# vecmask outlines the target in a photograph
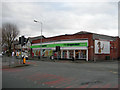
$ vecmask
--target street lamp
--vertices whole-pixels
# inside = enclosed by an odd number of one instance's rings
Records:
[[[34,22],[39,23],[41,24],[41,42],[40,40],[41,46],[41,54],[40,52],[41,56],[42,59],[42,23],[42,22],[35,20],[34,21]]]

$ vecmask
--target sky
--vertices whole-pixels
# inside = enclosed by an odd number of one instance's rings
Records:
[[[7,22],[12,23],[17,25],[19,30],[20,30],[20,34],[19,36],[23,35],[26,37],[31,37],[40,36],[41,34],[41,23],[35,23],[34,20],[36,20],[40,22],[42,22],[42,35],[46,36],[44,37],[49,37],[66,34],[73,34],[82,31],[86,31],[95,33],[108,35],[113,36],[118,36],[118,2],[113,2],[110,0],[111,2],[105,1],[107,2],[95,2],[97,1],[89,2],[68,1],[64,2],[64,1],[59,2],[55,1],[51,2],[47,1],[46,2],[38,1],[35,0],[34,2],[27,1],[27,2],[22,1],[20,2],[13,0],[13,2],[3,1],[2,4],[2,23],[6,23]]]

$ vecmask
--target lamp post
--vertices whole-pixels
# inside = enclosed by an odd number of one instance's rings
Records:
[[[42,58],[42,22],[35,20],[34,21],[34,22],[39,23],[41,24],[41,42],[40,40],[41,46],[41,54],[40,52],[41,56],[40,54],[41,58]]]

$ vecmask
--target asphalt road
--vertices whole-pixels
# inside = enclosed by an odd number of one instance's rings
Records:
[[[81,63],[61,62],[54,62],[36,61],[31,60],[33,61],[28,60],[27,64],[29,64],[29,66],[13,68],[6,68],[2,69],[2,88],[118,88],[118,61],[110,62],[99,62],[95,63],[93,62],[89,63],[85,62]]]
[[[0,89],[2,89],[2,57],[0,55]]]

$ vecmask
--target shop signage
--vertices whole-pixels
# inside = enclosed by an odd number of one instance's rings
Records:
[[[42,45],[42,48],[50,48],[58,46],[63,47],[87,47],[88,46],[87,42],[82,42],[78,43],[64,43],[54,44],[50,44]],[[35,46],[31,46],[31,48],[41,48],[41,45],[33,45]]]
[[[108,41],[96,40],[95,41],[95,54],[110,54],[110,42]]]

